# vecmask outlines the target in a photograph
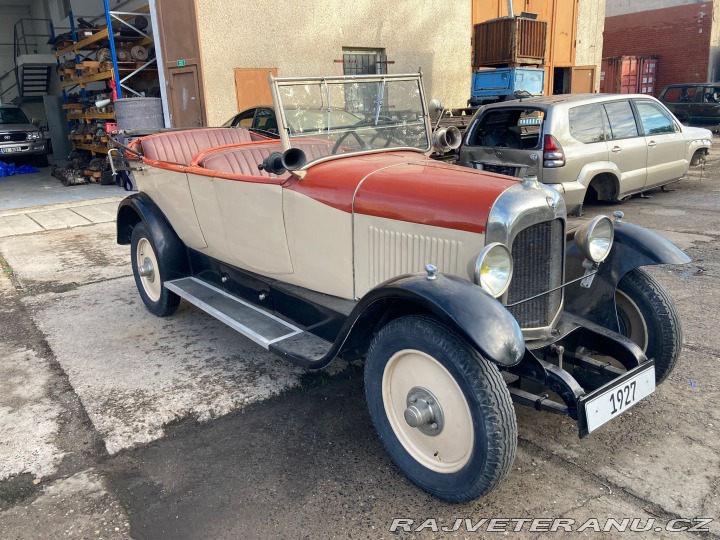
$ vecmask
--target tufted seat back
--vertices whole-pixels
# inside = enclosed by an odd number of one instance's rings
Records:
[[[198,165],[207,169],[233,174],[255,176],[270,177],[269,172],[258,170],[258,165],[273,152],[282,152],[282,147],[279,142],[273,144],[253,145],[237,147],[209,152],[199,160]],[[331,154],[332,143],[323,141],[311,142],[299,142],[293,141],[292,146],[303,150],[307,156],[309,162]]]
[[[143,155],[150,159],[184,165],[189,165],[195,155],[203,151],[214,147],[251,142],[255,140],[247,129],[227,128],[209,128],[202,129],[172,132],[166,132],[150,136],[141,140]]]

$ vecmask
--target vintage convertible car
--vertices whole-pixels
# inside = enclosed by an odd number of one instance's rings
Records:
[[[131,246],[132,268],[140,295],[149,310],[160,317],[174,313],[182,297],[274,353],[309,369],[323,368],[336,358],[365,359],[365,392],[370,415],[387,450],[402,471],[421,488],[447,501],[466,501],[487,494],[507,476],[516,452],[517,428],[512,401],[574,418],[582,438],[651,394],[676,365],[682,341],[679,317],[666,291],[640,266],[690,261],[684,253],[660,236],[615,217],[600,216],[568,232],[565,205],[560,193],[528,177],[522,180],[434,161],[427,157],[432,144],[446,150],[460,142],[453,129],[432,131],[420,74],[313,78],[270,78],[281,140],[269,140],[243,129],[203,129],[157,134],[136,140],[125,151],[140,191],[121,202],[117,218],[117,241]],[[334,126],[330,112],[341,107],[361,119],[353,126]],[[305,113],[320,121],[316,128],[290,136],[286,126],[297,124]]]

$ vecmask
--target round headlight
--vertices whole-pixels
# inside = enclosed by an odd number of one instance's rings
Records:
[[[586,258],[595,263],[602,262],[608,255],[612,247],[614,236],[614,225],[608,216],[598,216],[580,227],[575,234],[575,239],[576,243]]]
[[[481,251],[476,260],[473,274],[474,282],[491,295],[496,298],[502,295],[508,288],[512,277],[513,267],[511,254],[507,247],[499,242],[495,242],[488,245]]]

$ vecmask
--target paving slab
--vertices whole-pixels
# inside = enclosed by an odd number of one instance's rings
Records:
[[[55,540],[59,538],[80,539],[96,539],[120,540],[130,539],[128,518],[115,496],[109,492],[103,481],[94,470],[90,469],[57,481],[46,487],[40,495],[29,503],[23,503],[0,513],[0,537],[6,540]]]
[[[89,225],[91,222],[85,218],[69,209],[59,209],[37,212],[30,215],[31,219],[37,222],[44,229],[62,229],[75,227],[85,225]]]
[[[71,208],[72,211],[93,223],[101,223],[115,221],[116,217],[117,204],[111,204],[107,205],[89,205],[74,207]],[[113,211],[107,211],[106,208],[113,208]]]
[[[298,384],[303,371],[269,353],[209,316],[185,303],[174,317],[157,318],[146,310],[138,294],[133,278],[122,278],[81,287],[63,294],[49,293],[25,298],[36,323],[43,332],[58,362],[67,374],[89,417],[104,440],[108,452],[112,453],[162,437],[164,425],[182,418],[192,417],[203,421],[218,417],[251,403],[264,400]]]
[[[44,230],[42,226],[28,216],[23,214],[4,217],[0,217],[0,237],[14,236],[34,233]]]

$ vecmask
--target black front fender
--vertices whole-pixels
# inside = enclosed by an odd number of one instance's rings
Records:
[[[118,208],[117,223],[117,242],[122,245],[130,244],[132,231],[136,224],[142,221],[146,226],[151,236],[166,281],[189,275],[190,269],[186,247],[176,233],[163,213],[150,197],[144,193],[135,193],[122,200]]]
[[[600,266],[590,288],[582,288],[578,282],[568,286],[565,293],[565,307],[568,312],[578,315],[612,330],[619,331],[614,296],[617,285],[626,273],[638,267],[665,264],[686,264],[692,260],[687,255],[670,241],[647,229],[630,223],[615,223],[614,243],[610,255]],[[573,240],[568,240],[566,250],[566,282],[582,276],[584,272],[582,265],[585,258]]]
[[[406,313],[421,312],[430,314],[462,337],[486,359],[505,366],[517,364],[523,357],[525,350],[524,338],[518,323],[502,304],[479,287],[461,278],[445,275],[437,275],[436,279],[430,281],[425,274],[414,274],[394,278],[374,288],[361,299],[351,313],[341,333],[343,341],[340,351],[367,340],[369,328],[377,329],[379,320],[391,311],[397,314],[406,309]]]

